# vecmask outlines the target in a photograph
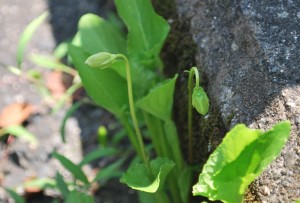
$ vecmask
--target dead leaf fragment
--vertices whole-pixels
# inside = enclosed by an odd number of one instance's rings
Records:
[[[21,124],[30,117],[31,114],[33,113],[34,109],[32,105],[27,103],[14,103],[5,107],[0,113],[0,128],[3,127],[7,127],[13,125],[19,125]]]

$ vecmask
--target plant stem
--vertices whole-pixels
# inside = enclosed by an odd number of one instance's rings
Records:
[[[136,116],[135,110],[134,107],[134,102],[133,95],[132,84],[131,73],[129,63],[127,57],[121,54],[117,54],[116,57],[124,60],[126,69],[127,84],[128,90],[128,96],[129,102],[130,112],[132,119],[134,128],[137,136],[138,144],[140,148],[142,159],[146,166],[150,169],[150,164],[148,158],[147,158],[144,144],[141,133]]]
[[[192,101],[193,83],[193,78],[195,75],[195,86],[198,87],[199,87],[199,73],[197,68],[193,66],[189,72],[188,85],[188,151],[189,163],[192,164],[193,162],[193,138],[192,119]]]

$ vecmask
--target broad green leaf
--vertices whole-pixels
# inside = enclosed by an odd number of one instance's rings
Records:
[[[122,173],[122,172],[119,171],[119,169],[123,163],[124,163],[125,159],[120,159],[105,167],[100,169],[100,170],[96,175],[96,176],[93,181],[94,182],[99,181],[103,183],[104,182],[105,182],[111,178],[116,177],[120,177]]]
[[[25,128],[23,126],[19,125],[12,125],[10,126],[5,127],[1,129],[0,130],[0,137],[5,134],[11,134],[17,137],[23,138],[24,139],[28,141],[33,145],[37,145],[38,143],[38,142],[34,135]]]
[[[91,152],[86,155],[85,155],[84,159],[80,162],[79,166],[81,166],[82,168],[82,166],[87,164],[97,159],[104,157],[111,156],[117,153],[117,150],[113,148],[99,148],[101,149],[97,149]]]
[[[13,190],[7,188],[5,189],[8,194],[12,197],[15,202],[16,203],[26,203],[25,199]]]
[[[40,66],[54,70],[59,71],[60,71],[74,75],[76,71],[70,67],[65,65],[59,61],[57,59],[50,56],[43,55],[39,54],[32,54],[30,58],[31,58],[31,61]]]
[[[80,39],[82,48],[91,55],[100,52],[107,52],[115,54],[126,54],[126,43],[125,39],[122,35],[122,31],[118,29],[102,18],[94,14],[86,14],[80,18],[79,24],[78,26]]]
[[[159,188],[162,188],[167,175],[174,166],[174,162],[169,160],[165,158],[160,158],[160,157],[153,160],[150,163],[150,164],[152,175],[150,175],[154,177],[149,177],[148,170],[147,170],[145,165],[143,164],[137,164],[129,168],[125,174],[122,177],[120,181],[126,184],[130,187],[137,190],[151,193],[155,193]]]
[[[148,95],[138,101],[137,101],[136,105],[143,110],[165,121],[169,121],[171,119],[171,115],[173,102],[173,98],[175,83],[177,78],[176,74],[175,77],[171,79],[165,81],[161,84],[160,84],[151,90],[150,91]]]
[[[82,170],[81,167],[75,164],[67,158],[64,156],[56,152],[53,152],[53,157],[60,161],[60,162],[65,168],[66,169],[71,172],[73,176],[77,179],[82,181],[83,183],[88,184],[89,184],[89,182],[86,176]]]
[[[58,172],[56,172],[56,174],[55,178],[57,186],[63,197],[66,199],[69,193],[68,185],[67,184],[64,180],[62,175]]]
[[[69,108],[64,116],[63,120],[60,127],[60,131],[61,137],[64,143],[65,143],[65,129],[66,123],[67,121],[78,108],[86,102],[83,100],[81,100],[79,101],[74,104]]]
[[[124,109],[128,104],[127,85],[126,81],[121,77],[114,71],[108,68],[103,70],[95,68],[91,68],[84,63],[89,56],[81,49],[77,47],[70,45],[69,52],[81,78],[83,84],[88,93],[93,99],[95,102],[108,110],[118,116],[122,116]]]
[[[48,12],[45,12],[33,20],[25,29],[21,36],[18,44],[17,53],[17,61],[19,69],[21,65],[21,64],[23,61],[23,60],[25,49],[29,41],[32,37],[37,28],[38,28],[43,21],[45,21],[49,14]]]
[[[55,188],[56,184],[56,181],[54,179],[48,178],[36,178],[38,179],[34,179],[30,181],[27,181],[24,183],[24,187],[27,188],[37,188],[43,190],[47,188]]]
[[[279,155],[281,150],[286,142],[290,133],[290,123],[286,121],[278,124],[266,133],[259,130],[253,130],[248,128],[241,124],[234,127],[225,137],[222,142],[209,158],[204,167],[202,172],[199,177],[198,183],[193,188],[193,194],[205,196],[212,200],[221,200],[228,203],[237,202],[242,202],[245,191],[250,183],[261,174],[264,169]]]
[[[93,203],[95,202],[93,197],[84,193],[77,191],[71,191],[68,195],[67,199],[66,199],[65,203]]]
[[[170,27],[166,21],[160,16],[156,14],[154,10],[150,0],[132,0],[128,1],[120,0],[114,0],[117,7],[118,13],[125,23],[128,29],[128,42],[127,42],[129,58],[144,63],[145,65],[148,64],[152,67],[159,64],[159,54],[170,29]]]

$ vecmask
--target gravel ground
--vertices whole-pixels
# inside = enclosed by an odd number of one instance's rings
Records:
[[[40,94],[35,86],[28,81],[13,74],[7,70],[7,66],[16,66],[16,62],[15,58],[16,54],[18,40],[23,30],[29,22],[38,16],[46,10],[50,11],[51,15],[47,22],[40,26],[26,49],[25,60],[23,64],[24,69],[35,67],[28,59],[30,53],[49,54],[54,49],[57,44],[71,37],[76,31],[77,21],[82,14],[89,12],[100,14],[105,14],[105,10],[112,8],[111,1],[73,0],[33,0],[29,2],[22,0],[0,0],[0,110],[11,103],[20,102],[26,102],[35,106],[37,110],[35,115],[31,116],[26,127],[31,132],[37,137],[39,144],[37,147],[32,147],[25,141],[21,139],[17,139],[8,145],[0,142],[0,202],[11,202],[4,192],[3,187],[16,187],[25,180],[31,177],[53,177],[56,170],[64,170],[56,161],[51,158],[52,151],[56,150],[62,153],[75,162],[79,161],[84,153],[92,150],[95,146],[96,140],[94,135],[99,125],[108,125],[112,119],[111,115],[100,109],[95,109],[90,107],[80,108],[83,110],[76,113],[74,117],[69,120],[66,127],[67,143],[63,144],[60,138],[59,129],[60,123],[69,105],[64,106],[59,112],[53,115],[49,113],[51,109]],[[135,193],[125,186],[114,181],[109,183],[96,193],[96,202],[104,202],[108,203],[121,202],[136,202]],[[41,199],[33,199],[27,202],[48,202],[42,195]]]

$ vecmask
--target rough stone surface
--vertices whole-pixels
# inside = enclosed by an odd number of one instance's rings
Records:
[[[269,0],[257,1],[243,0],[233,1],[227,0],[223,1],[195,0],[176,0],[178,15],[190,25],[190,33],[197,45],[197,65],[202,69],[207,91],[214,108],[219,109],[224,127],[228,129],[239,123],[244,123],[253,128],[268,129],[274,124],[282,120],[290,119],[292,126],[292,132],[289,140],[281,154],[255,182],[251,185],[250,190],[257,202],[291,202],[296,199],[300,199],[300,136],[299,132],[300,126],[300,38],[300,29],[299,25],[300,19],[300,1],[273,1]]]

